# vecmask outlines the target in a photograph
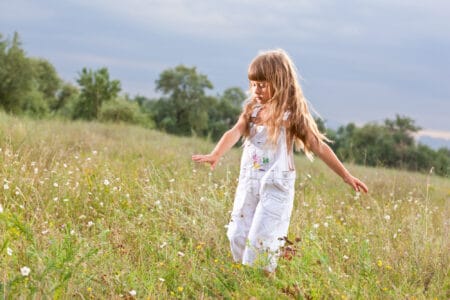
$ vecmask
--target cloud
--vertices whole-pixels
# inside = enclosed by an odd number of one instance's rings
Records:
[[[55,15],[54,9],[49,8],[49,6],[42,5],[39,1],[16,0],[14,1],[0,1],[0,19],[4,22],[9,22],[14,23],[18,21],[34,22],[47,19]]]
[[[448,131],[429,130],[421,130],[416,134],[416,138],[419,138],[424,136],[429,137],[441,139],[445,140],[450,141],[450,132]]]

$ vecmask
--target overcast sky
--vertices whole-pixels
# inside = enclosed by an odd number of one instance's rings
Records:
[[[163,70],[181,64],[196,66],[199,72],[207,75],[214,85],[213,94],[222,93],[225,88],[236,86],[247,89],[246,69],[251,60],[260,50],[283,48],[291,55],[301,75],[304,92],[316,111],[331,124],[364,123],[392,118],[397,114],[411,117],[425,130],[446,132],[450,138],[450,0],[388,0],[330,1],[324,0],[250,1],[150,0],[64,0],[0,0],[0,33],[9,38],[17,31],[29,56],[43,57],[51,62],[64,80],[74,82],[83,66],[94,69],[106,66],[112,77],[121,81],[123,91],[133,96],[137,94],[155,98],[154,82]]]

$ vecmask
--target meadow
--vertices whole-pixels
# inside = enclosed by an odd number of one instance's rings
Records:
[[[349,169],[369,186],[369,195],[356,194],[319,160],[310,163],[302,154],[296,157],[297,177],[295,203],[289,234],[290,257],[280,259],[276,276],[268,279],[261,270],[233,263],[225,233],[238,176],[241,148],[234,149],[224,157],[215,171],[211,172],[207,166],[194,164],[190,159],[192,154],[209,152],[214,144],[203,139],[175,137],[160,132],[127,125],[49,120],[37,121],[0,114],[0,298],[15,299],[323,299],[450,299],[449,223],[450,219],[450,179],[424,174],[346,164]]]

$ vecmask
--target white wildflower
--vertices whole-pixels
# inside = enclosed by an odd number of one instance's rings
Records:
[[[7,248],[6,252],[7,250],[7,255],[12,256],[13,252],[14,251],[10,248],[8,246]]]
[[[175,182],[175,179],[173,178],[168,181],[171,183]]]
[[[179,255],[177,256],[183,257],[186,255],[182,252],[180,250],[177,254]]]
[[[346,255],[344,255],[343,258],[344,260],[348,260],[350,258]]]
[[[94,224],[94,222],[90,221],[88,221],[87,226],[88,227],[92,227]]]
[[[392,218],[388,215],[385,215],[384,218],[387,222],[388,221]]]
[[[160,278],[157,279],[161,282],[165,282],[165,279],[160,277]]]
[[[22,275],[23,276],[28,276],[30,274],[31,270],[29,267],[25,266],[21,268],[20,267],[20,271]]]
[[[324,222],[323,224],[325,228],[326,226],[326,229],[329,225],[328,222]]]
[[[135,295],[136,297],[137,293],[135,290],[131,290],[130,292],[129,290],[129,294],[134,297]]]
[[[9,188],[9,187],[8,183],[4,183],[4,187],[3,185],[4,190],[8,190]]]
[[[53,185],[53,187],[58,187],[60,185],[56,182],[54,182]]]
[[[315,229],[319,228],[320,225],[316,223],[317,224],[313,224],[313,228]]]
[[[110,185],[110,181],[107,179],[106,178],[103,182],[104,185],[106,186]]]

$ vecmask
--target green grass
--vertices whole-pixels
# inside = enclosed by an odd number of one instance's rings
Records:
[[[193,298],[258,299],[450,299],[449,222],[450,179],[431,175],[347,165],[350,171],[368,184],[371,193],[358,196],[319,160],[311,163],[302,156],[296,158],[297,174],[295,205],[288,237],[297,252],[291,260],[281,259],[275,278],[266,278],[260,270],[233,263],[225,234],[239,170],[240,149],[231,150],[212,174],[207,166],[196,165],[190,161],[191,154],[209,152],[214,145],[196,138],[181,138],[132,126],[77,122],[35,121],[0,114],[0,212],[0,297],[11,299],[23,298],[104,299],[133,298],[130,292],[135,290],[137,299]],[[26,266],[31,270],[28,276],[23,276],[20,269]]]

